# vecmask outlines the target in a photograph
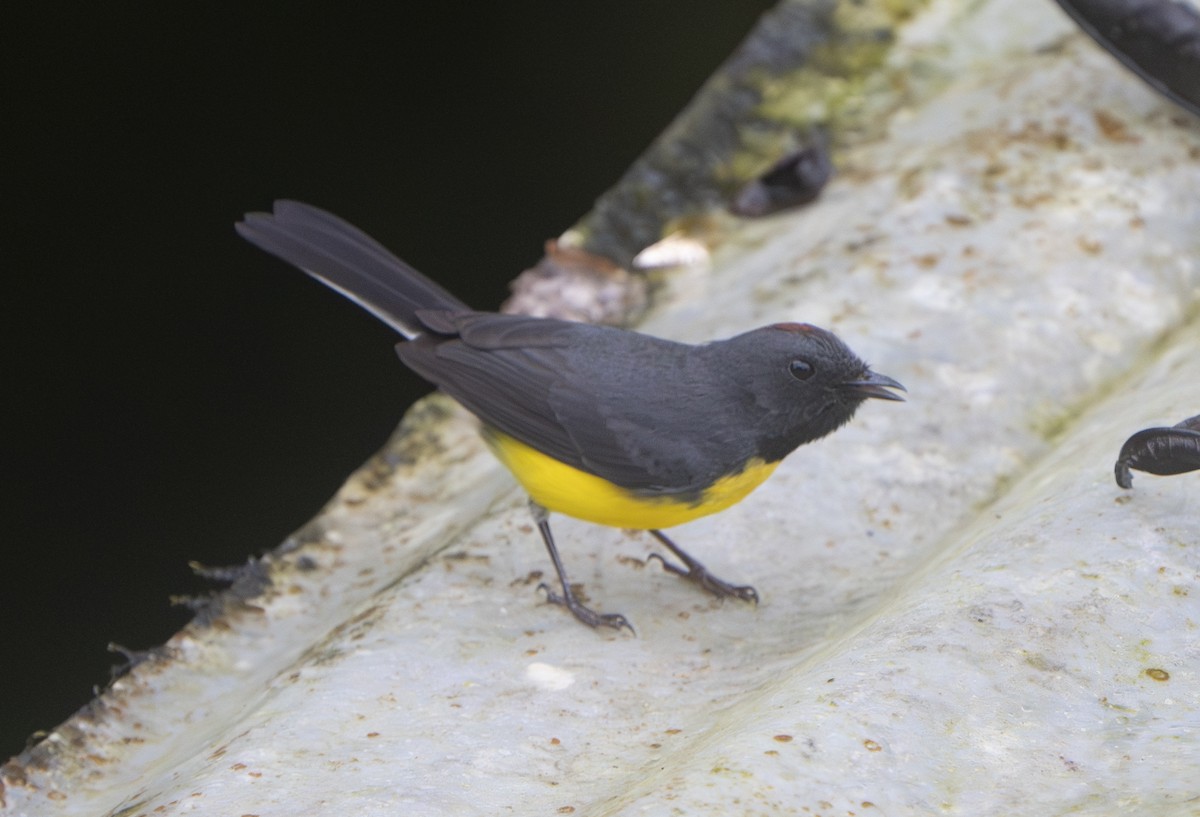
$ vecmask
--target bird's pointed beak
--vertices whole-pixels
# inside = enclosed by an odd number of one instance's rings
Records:
[[[846,390],[861,398],[876,398],[903,402],[905,398],[887,389],[897,389],[904,392],[908,391],[901,383],[887,376],[873,372],[867,369],[859,379],[842,383],[841,388]]]

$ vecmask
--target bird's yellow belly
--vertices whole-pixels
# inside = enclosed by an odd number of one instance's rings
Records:
[[[768,463],[754,458],[738,473],[721,478],[702,493],[699,499],[680,500],[669,497],[644,497],[554,459],[504,434],[489,429],[484,437],[499,460],[509,469],[535,502],[549,510],[598,524],[620,528],[651,529],[666,528],[726,509],[744,498],[773,472],[779,462]]]

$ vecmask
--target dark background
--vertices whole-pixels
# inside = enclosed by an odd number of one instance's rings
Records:
[[[0,685],[0,760],[18,752],[33,729],[51,729],[86,702],[118,659],[104,650],[110,640],[137,649],[162,643],[189,618],[167,596],[206,591],[186,563],[235,564],[274,546],[313,515],[348,475],[384,442],[406,407],[427,388],[394,358],[392,333],[364,312],[235,237],[231,224],[244,212],[285,196],[320,204],[357,224],[479,307],[495,307],[506,294],[506,282],[540,258],[543,242],[573,224],[667,124],[771,4],[765,0],[638,0],[634,2],[510,2],[498,4],[396,2],[384,12],[331,3],[93,4],[68,11],[48,3],[0,13],[2,173],[0,337],[3,406],[0,607],[4,646]]]

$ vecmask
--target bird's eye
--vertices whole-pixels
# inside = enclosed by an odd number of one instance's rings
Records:
[[[796,379],[801,381],[809,379],[815,372],[815,368],[805,360],[795,359],[790,362],[788,369],[790,374]]]

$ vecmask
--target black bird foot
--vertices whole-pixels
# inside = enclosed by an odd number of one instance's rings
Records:
[[[734,585],[723,580],[711,573],[699,562],[692,560],[690,564],[685,562],[686,567],[680,567],[668,561],[661,554],[653,553],[647,558],[658,560],[666,571],[673,573],[695,583],[704,589],[719,597],[732,597],[758,604],[758,595],[754,586],[744,585]]]
[[[704,565],[681,549],[658,530],[649,530],[651,534],[675,554],[684,563],[684,567],[680,567],[668,561],[658,553],[651,554],[649,558],[659,560],[665,570],[680,576],[696,584],[718,597],[731,597],[756,604],[760,601],[757,592],[752,585],[734,585],[719,578],[707,570]]]
[[[1133,486],[1131,469],[1158,475],[1175,475],[1200,469],[1200,414],[1184,420],[1172,427],[1160,427],[1145,429],[1136,433],[1127,439],[1122,447],[1114,468],[1116,481],[1120,488],[1129,489]]]
[[[529,505],[554,566],[562,588],[562,594],[555,593],[546,583],[541,583],[538,589],[546,592],[548,603],[564,606],[581,622],[594,629],[600,627],[608,627],[615,630],[628,629],[630,633],[636,636],[636,631],[622,614],[602,614],[592,610],[577,599],[569,581],[553,539],[548,520],[548,511],[531,499]]]
[[[562,595],[554,592],[547,583],[540,583],[538,589],[546,592],[547,602],[566,607],[578,620],[594,629],[600,627],[608,627],[615,630],[628,629],[630,633],[636,636],[636,631],[624,616],[620,614],[607,614],[599,613],[589,608],[577,599],[570,587],[566,586]]]

